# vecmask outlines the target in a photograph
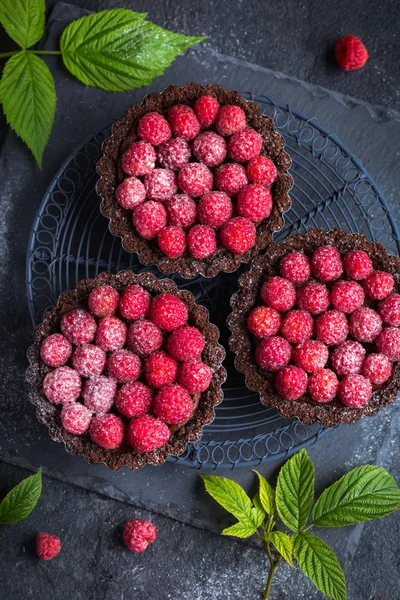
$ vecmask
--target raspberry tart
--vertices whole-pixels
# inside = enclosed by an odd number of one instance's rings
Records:
[[[176,456],[183,452],[187,443],[200,438],[203,427],[214,419],[214,407],[223,400],[221,386],[227,375],[222,365],[226,351],[218,344],[219,330],[209,322],[207,309],[196,304],[191,292],[178,289],[173,281],[167,279],[159,280],[150,273],[135,274],[131,271],[123,271],[116,276],[104,272],[95,278],[79,282],[74,290],[62,293],[57,303],[46,312],[42,324],[35,329],[34,343],[28,350],[29,368],[26,376],[31,385],[31,398],[40,421],[47,426],[53,441],[63,441],[71,454],[82,454],[89,463],[106,463],[112,470],[125,466],[136,470],[148,463],[155,465],[163,463],[170,454]]]
[[[182,87],[170,86],[161,93],[147,95],[142,103],[130,106],[124,119],[114,124],[111,137],[103,143],[103,156],[98,164],[99,181],[96,188],[102,199],[101,211],[110,221],[110,232],[121,237],[123,246],[128,252],[137,253],[141,262],[146,265],[155,264],[162,273],[179,273],[185,277],[192,277],[199,273],[211,278],[220,272],[234,272],[242,262],[248,262],[271,241],[271,234],[283,226],[283,214],[290,206],[289,192],[293,181],[288,172],[290,158],[283,150],[285,139],[275,131],[272,119],[261,114],[258,104],[246,100],[238,93],[224,90],[215,85],[203,86],[193,83]]]
[[[246,384],[251,390],[259,391],[263,404],[276,407],[283,417],[297,416],[303,423],[310,424],[317,420],[327,427],[341,422],[354,423],[362,416],[373,416],[381,407],[394,402],[400,389],[400,258],[388,254],[382,244],[369,242],[364,236],[335,229],[328,232],[314,228],[305,234],[292,234],[284,242],[271,244],[264,253],[253,260],[249,272],[239,278],[239,291],[231,298],[233,311],[227,321],[232,333],[229,344],[236,356],[235,367],[246,376]]]

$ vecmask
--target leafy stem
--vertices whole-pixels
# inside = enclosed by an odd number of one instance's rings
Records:
[[[38,55],[61,55],[61,51],[54,51],[34,50],[24,50],[27,52]],[[0,53],[0,58],[4,58],[12,56],[19,53],[20,51],[21,50],[17,50],[8,52],[2,53]]]
[[[278,556],[275,561],[271,563],[267,580],[265,590],[263,596],[263,600],[267,600],[269,596],[270,591],[274,574],[283,556],[279,555]]]

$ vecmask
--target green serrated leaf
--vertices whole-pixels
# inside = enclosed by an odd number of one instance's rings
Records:
[[[252,500],[253,506],[252,512],[254,516],[254,520],[258,527],[261,525],[265,518],[266,517],[266,513],[261,503],[259,493],[256,493]]]
[[[314,469],[306,451],[303,449],[286,462],[279,473],[276,491],[276,500],[278,513],[283,522],[292,530],[299,533],[306,523],[310,512],[313,499],[314,489]]]
[[[167,66],[188,47],[206,38],[203,37],[189,37],[167,31],[145,20],[146,14],[138,13],[123,9],[114,9],[99,12],[79,19],[71,23],[63,32],[60,43],[63,60],[67,69],[81,81],[87,85],[94,86],[111,91],[125,91],[150,84],[154,77],[161,75]]]
[[[9,492],[0,504],[0,524],[11,524],[22,520],[28,516],[36,506],[42,491],[42,471],[41,467],[37,473],[23,480]]]
[[[250,527],[239,522],[225,529],[221,533],[222,535],[231,536],[242,538],[247,538],[254,534],[256,530],[256,527]]]
[[[259,481],[259,492],[261,503],[264,509],[269,515],[273,515],[276,511],[275,491],[269,483],[261,474],[256,471],[253,471],[258,475]]]
[[[326,543],[316,536],[308,533],[304,533],[295,534],[292,539],[294,556],[302,570],[318,589],[331,599],[335,600],[346,600],[346,584],[344,574],[335,554]]]
[[[323,492],[315,504],[311,516],[313,524],[319,527],[334,527],[345,526],[385,516],[398,509],[400,502],[400,491],[394,479],[380,466],[366,465],[354,469],[348,473]]]
[[[0,5],[0,21],[7,33],[21,48],[25,49],[30,47],[40,40],[44,33],[45,19],[45,0],[1,0]]]
[[[253,527],[257,528],[259,525],[255,510],[249,497],[240,485],[229,479],[217,476],[203,476],[203,478],[207,492],[224,508],[234,516],[245,526],[250,528]]]
[[[53,78],[46,64],[37,56],[29,52],[21,51],[9,59],[5,66],[0,83],[0,101],[3,105],[3,109],[8,122],[18,135],[29,147],[41,168],[43,151],[47,143],[51,132],[54,119],[56,100],[55,90]]]
[[[271,542],[276,549],[288,563],[291,567],[293,566],[292,555],[293,551],[291,538],[286,534],[280,531],[272,531],[267,534],[266,539]]]

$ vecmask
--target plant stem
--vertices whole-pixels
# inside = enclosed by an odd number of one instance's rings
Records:
[[[9,51],[11,52],[0,53],[0,59],[3,58],[9,57],[17,53],[19,51]]]
[[[33,54],[42,55],[61,55],[61,51],[52,51],[32,50],[26,50],[26,52],[29,52]],[[0,59],[12,56],[22,51],[23,50],[14,50],[16,51],[11,51],[3,53],[0,53]]]
[[[269,596],[270,591],[273,577],[275,571],[279,564],[282,557],[282,556],[279,555],[275,561],[271,564],[265,589],[263,597],[263,600],[267,600]]]

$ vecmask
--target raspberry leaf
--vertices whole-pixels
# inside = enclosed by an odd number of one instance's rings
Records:
[[[370,465],[366,465],[354,469],[348,473],[323,492],[315,504],[311,516],[313,524],[319,527],[336,527],[354,524],[388,515],[399,508],[400,500],[400,490],[395,481],[382,467]]]
[[[299,533],[306,524],[310,512],[313,499],[314,489],[314,468],[308,456],[307,452],[303,449],[286,462],[280,471],[278,478],[276,492],[277,511],[283,522],[292,530]]]
[[[266,513],[261,503],[260,497],[259,493],[256,493],[252,500],[253,506],[254,506],[253,511],[254,518],[259,527],[264,520],[266,515]]]
[[[292,555],[292,542],[290,537],[286,534],[280,531],[271,531],[266,535],[266,539],[273,544],[273,545],[291,567],[293,566]]]
[[[203,476],[203,478],[207,492],[226,510],[238,519],[242,525],[248,528],[257,528],[261,523],[263,519],[262,515],[258,509],[254,507],[249,497],[240,485],[229,479],[217,476]]]
[[[21,48],[25,49],[30,47],[40,40],[44,32],[45,20],[45,4],[44,0],[1,0],[0,5],[0,21],[7,33]]]
[[[242,538],[247,538],[254,534],[257,528],[254,526],[249,527],[240,522],[238,522],[231,526],[225,529],[221,533],[222,535],[231,536]]]
[[[259,481],[259,494],[261,503],[264,509],[268,515],[273,515],[276,511],[275,491],[269,483],[261,474],[256,471],[253,471],[258,475]]]
[[[34,509],[38,501],[42,491],[42,471],[41,467],[37,473],[23,480],[12,489],[0,503],[0,524],[11,524],[25,519]]]

